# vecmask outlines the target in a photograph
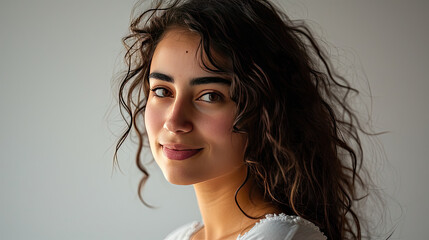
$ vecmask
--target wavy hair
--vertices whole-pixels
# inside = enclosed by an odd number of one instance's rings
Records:
[[[117,164],[117,151],[134,130],[138,138],[136,164],[143,174],[138,190],[140,199],[144,202],[141,192],[149,174],[141,162],[141,155],[146,135],[141,119],[145,110],[148,93],[148,76],[153,53],[162,36],[169,28],[182,27],[201,36],[200,47],[206,56],[204,67],[211,71],[231,74],[233,78],[230,90],[231,99],[236,103],[237,113],[233,128],[235,132],[248,134],[248,144],[245,150],[245,161],[252,176],[268,201],[284,213],[298,215],[316,224],[329,239],[363,239],[363,223],[354,204],[362,199],[360,191],[367,186],[361,175],[363,155],[359,132],[365,132],[349,104],[351,93],[358,93],[344,78],[336,73],[327,56],[309,29],[303,21],[292,21],[274,5],[266,0],[175,0],[171,1],[156,1],[152,7],[133,19],[130,26],[130,34],[122,39],[126,49],[125,59],[128,69],[120,84],[118,95],[121,114],[127,125],[126,130],[117,142],[114,160]],[[227,65],[215,58],[219,54],[233,64]]]

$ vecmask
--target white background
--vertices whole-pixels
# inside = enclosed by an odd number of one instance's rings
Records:
[[[134,1],[102,0],[85,1],[45,0],[24,1],[0,0],[0,218],[0,239],[160,239],[177,226],[200,219],[192,187],[172,186],[165,181],[156,166],[150,166],[152,176],[144,193],[148,201],[158,208],[149,210],[139,202],[136,191],[139,174],[133,163],[135,146],[128,142],[119,156],[122,172],[112,169],[111,159],[116,139],[124,125],[119,119],[110,83],[122,68],[121,57],[121,37],[126,36],[130,14]],[[429,211],[428,175],[429,135],[428,58],[429,54],[428,1],[382,0],[375,1],[313,0],[302,1],[282,1],[283,7],[292,18],[310,19],[310,25],[332,46],[331,50],[343,64],[342,72],[349,76],[358,88],[364,89],[368,78],[373,97],[371,112],[375,129],[390,132],[378,138],[384,146],[386,160],[380,157],[376,166],[376,180],[387,196],[387,206],[393,216],[386,221],[398,224],[392,239],[426,239]]]

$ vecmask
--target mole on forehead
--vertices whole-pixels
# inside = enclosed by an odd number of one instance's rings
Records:
[[[186,53],[188,53],[188,50],[186,50]]]

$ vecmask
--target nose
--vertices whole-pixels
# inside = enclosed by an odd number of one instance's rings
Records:
[[[163,126],[164,130],[165,129],[169,132],[175,134],[184,134],[192,131],[193,129],[193,125],[191,121],[190,114],[191,108],[190,110],[191,104],[187,102],[182,99],[177,99],[176,97],[176,100],[173,105],[172,105]]]

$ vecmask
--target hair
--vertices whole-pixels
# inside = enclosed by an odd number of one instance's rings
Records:
[[[230,91],[231,98],[236,104],[237,112],[233,128],[234,132],[248,134],[248,144],[245,150],[245,162],[258,187],[262,190],[266,199],[284,213],[298,215],[312,222],[319,227],[329,239],[362,239],[364,235],[364,223],[354,205],[366,196],[361,190],[365,190],[366,183],[362,175],[363,152],[359,132],[366,133],[349,103],[352,93],[358,93],[345,78],[336,73],[326,54],[304,22],[291,20],[274,5],[266,0],[176,0],[172,1],[157,1],[153,7],[134,18],[130,26],[130,34],[122,39],[126,49],[125,59],[128,69],[120,83],[119,92],[120,113],[127,124],[126,130],[117,142],[114,160],[117,164],[117,153],[123,143],[134,130],[139,140],[135,163],[143,173],[138,189],[140,200],[145,203],[140,193],[150,174],[140,161],[146,135],[142,120],[148,94],[148,78],[151,60],[155,49],[166,31],[174,27],[184,28],[199,35],[201,52],[206,56],[203,66],[210,71],[233,75]],[[232,61],[232,66],[216,59],[217,54]]]

